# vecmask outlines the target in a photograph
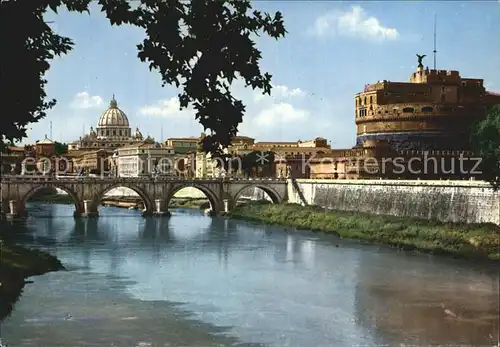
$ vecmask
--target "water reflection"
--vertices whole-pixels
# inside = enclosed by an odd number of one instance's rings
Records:
[[[59,323],[60,336],[77,334],[83,345],[131,345],[131,325],[120,319],[134,318],[133,333],[142,336],[141,327],[159,346],[165,343],[190,346],[190,330],[204,321],[207,335],[197,340],[198,345],[211,346],[215,326],[222,327],[224,334],[249,343],[258,343],[273,346],[336,346],[340,347],[411,344],[421,345],[440,344],[490,344],[498,333],[498,325],[493,315],[498,306],[494,301],[498,293],[498,275],[479,271],[464,263],[420,256],[409,256],[382,248],[361,246],[341,241],[334,237],[308,233],[284,232],[281,228],[251,224],[233,220],[205,217],[199,211],[175,210],[171,218],[143,218],[135,211],[105,208],[98,219],[53,218],[49,225],[45,219],[32,218],[21,228],[35,246],[46,248],[57,255],[73,271],[37,278],[38,287],[31,287],[19,303],[19,311],[6,321],[4,330],[17,346],[28,346],[26,339],[32,338],[42,345],[54,345],[53,333],[23,319],[39,319],[40,311],[49,318],[71,306],[73,316],[100,318],[93,331],[80,327],[84,319],[76,320],[70,325]],[[71,215],[71,208],[54,205],[38,205],[42,215]],[[166,337],[164,326],[181,326],[175,336]],[[171,303],[178,303],[187,316],[178,316]],[[77,299],[83,292],[86,300]],[[86,335],[74,329],[89,331]],[[222,341],[221,346],[231,345]]]
[[[390,258],[372,254],[364,254],[364,261],[373,263],[371,267],[359,267],[359,282],[356,287],[356,314],[360,324],[375,332],[379,342],[398,341],[413,345],[453,345],[492,346],[498,342],[499,330],[499,305],[498,296],[499,290],[498,273],[489,267],[483,268],[484,274],[476,269],[460,268],[460,262],[448,263],[444,260],[436,270],[436,262],[424,257],[398,257],[399,264],[395,266],[390,263]]]

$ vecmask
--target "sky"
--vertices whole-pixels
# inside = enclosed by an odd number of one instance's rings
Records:
[[[354,95],[363,90],[365,84],[374,83],[380,80],[407,81],[417,65],[416,53],[427,54],[423,64],[432,68],[434,15],[437,15],[437,69],[458,70],[464,78],[484,78],[486,89],[500,92],[500,1],[421,1],[346,2],[340,1],[276,1],[253,1],[253,7],[266,12],[282,11],[288,35],[279,41],[261,36],[256,45],[262,52],[261,69],[274,75],[272,96],[264,96],[239,84],[234,85],[234,95],[242,100],[247,107],[243,122],[239,127],[239,135],[250,136],[259,141],[303,141],[320,136],[328,139],[333,148],[349,148],[355,144]],[[57,105],[49,111],[46,118],[30,126],[28,137],[23,143],[32,143],[50,134],[50,123],[52,123],[52,139],[62,142],[69,142],[88,132],[91,126],[96,127],[99,117],[107,108],[114,93],[120,110],[125,112],[134,131],[137,126],[145,136],[149,135],[158,140],[174,137],[198,136],[204,128],[195,121],[193,110],[179,110],[176,87],[162,87],[160,75],[138,59],[136,46],[144,37],[144,31],[130,27],[112,27],[97,7],[93,7],[90,15],[69,13],[62,10],[57,14],[47,13],[47,20],[54,21],[51,25],[58,34],[72,38],[75,43],[74,49],[67,55],[55,60],[46,76],[48,97],[57,99]]]

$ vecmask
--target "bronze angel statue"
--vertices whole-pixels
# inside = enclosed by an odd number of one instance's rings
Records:
[[[418,60],[418,64],[419,68],[421,66],[423,66],[422,61],[425,56],[426,58],[426,55],[422,55],[416,54]]]

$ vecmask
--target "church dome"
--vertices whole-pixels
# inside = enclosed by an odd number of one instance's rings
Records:
[[[114,94],[109,107],[100,117],[98,124],[98,127],[129,127],[129,122],[127,117],[123,111],[119,109],[116,101],[114,96]]]

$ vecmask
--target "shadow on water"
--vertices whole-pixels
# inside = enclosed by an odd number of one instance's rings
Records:
[[[22,293],[25,283],[24,279],[20,278],[15,278],[9,275],[0,275],[0,282],[2,285],[0,288],[0,322],[1,322],[10,315],[14,307],[14,305],[19,299]]]

